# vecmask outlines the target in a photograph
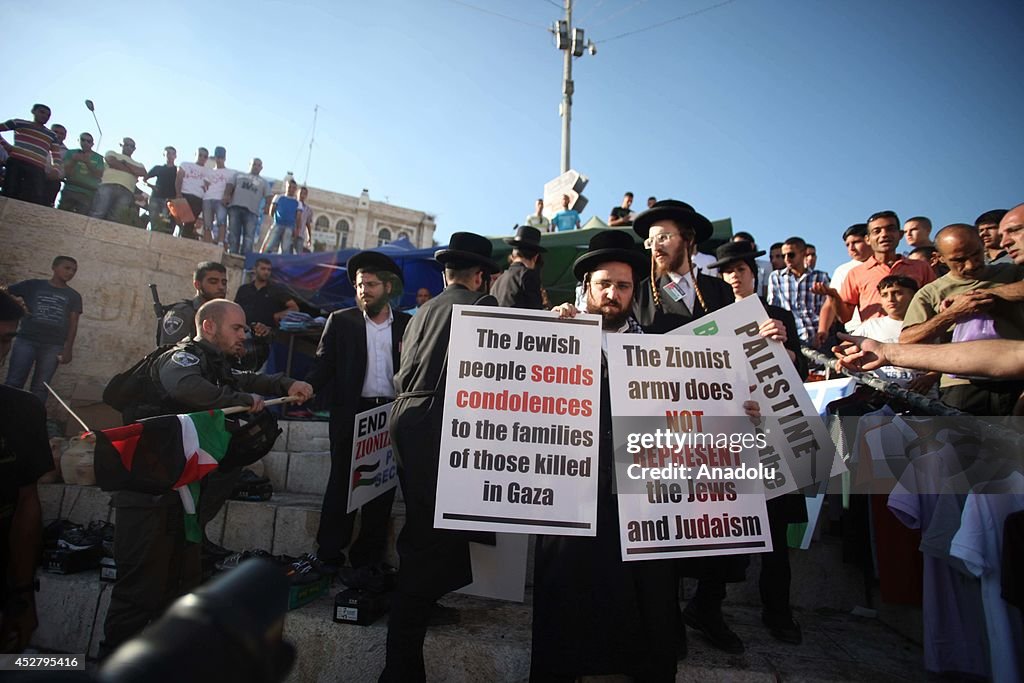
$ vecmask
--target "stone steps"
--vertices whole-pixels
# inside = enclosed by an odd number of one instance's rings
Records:
[[[260,548],[275,554],[299,555],[316,550],[315,538],[320,518],[321,495],[313,493],[286,492],[274,494],[271,500],[264,502],[229,501],[207,527],[207,533],[212,542],[234,551]],[[827,536],[806,551],[792,551],[791,601],[798,606],[846,611],[865,602],[863,580],[860,570],[842,562],[840,543]],[[109,507],[109,494],[92,487],[53,484],[39,486],[44,520],[64,517],[82,525],[97,519],[116,523],[114,512]],[[747,572],[748,582],[729,585],[729,597],[739,603],[755,605],[760,603],[757,579],[760,562],[755,555]],[[399,565],[394,542],[405,522],[405,508],[399,492],[394,503],[386,561],[395,566]],[[910,615],[910,621],[900,629],[911,638],[920,633],[920,622]],[[527,585],[532,585],[533,542],[529,545]],[[899,612],[894,612],[893,625],[907,617]]]
[[[676,681],[745,682],[806,681],[925,680],[919,647],[876,620],[862,619],[831,610],[796,611],[806,639],[799,647],[774,642],[760,623],[760,607],[726,603],[727,620],[748,646],[744,655],[725,655],[713,649],[697,632],[688,631],[689,655],[680,665]],[[462,624],[429,630],[424,648],[428,680],[460,682],[495,681],[527,681],[529,673],[531,612],[529,592],[523,605],[453,594],[443,598],[443,603],[461,610]],[[284,636],[297,647],[298,657],[289,682],[375,681],[383,665],[386,637],[386,617],[367,627],[333,623],[333,596],[341,587],[336,583],[329,594],[287,615]],[[96,570],[68,576],[43,574],[37,604],[40,622],[32,646],[48,651],[96,656],[112,584],[100,582]]]

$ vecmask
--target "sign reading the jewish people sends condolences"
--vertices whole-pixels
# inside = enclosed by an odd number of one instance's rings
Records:
[[[396,461],[393,454],[389,430],[390,403],[367,410],[355,415],[355,425],[349,481],[349,491],[347,512],[353,512],[385,492],[395,488],[398,483]]]
[[[846,470],[840,461],[836,462],[836,454],[833,442],[784,346],[761,337],[758,332],[760,324],[770,318],[758,297],[749,297],[706,315],[689,324],[674,330],[671,334],[683,334],[738,338],[742,344],[743,355],[750,367],[750,378],[754,388],[750,397],[759,403],[763,418],[757,429],[765,434],[766,444],[758,453],[760,463],[775,470],[775,477],[764,482],[768,499],[818,483]]]
[[[713,347],[699,336],[615,334],[606,338],[615,449],[615,481],[619,513],[622,556],[626,561],[764,552],[772,549],[762,482],[766,472],[758,466],[756,433],[741,404],[749,397],[747,370],[739,340],[718,339]]]
[[[434,524],[438,528],[538,534],[596,536],[596,513],[600,396],[601,318],[589,314],[562,321],[554,313],[473,306],[453,307]]]

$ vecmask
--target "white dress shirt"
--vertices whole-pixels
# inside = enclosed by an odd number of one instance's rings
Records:
[[[361,394],[363,398],[395,397],[394,378],[394,368],[392,352],[392,335],[393,313],[389,305],[387,319],[381,323],[374,323],[363,310],[366,332],[367,354],[367,366]]]

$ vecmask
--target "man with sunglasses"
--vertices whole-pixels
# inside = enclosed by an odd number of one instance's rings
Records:
[[[88,213],[92,203],[94,194],[99,186],[105,167],[105,162],[101,155],[93,151],[94,140],[91,133],[83,132],[79,138],[80,148],[66,151],[63,159],[65,182],[58,209],[84,215]]]
[[[784,269],[775,271],[769,276],[768,291],[768,303],[791,312],[795,318],[798,335],[803,346],[815,347],[820,311],[828,298],[814,288],[820,283],[825,288],[829,287],[830,281],[829,276],[824,272],[808,268],[806,264],[807,244],[801,237],[790,237],[783,243],[782,255],[786,265]]]

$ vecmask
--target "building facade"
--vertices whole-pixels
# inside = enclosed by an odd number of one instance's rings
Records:
[[[418,249],[432,246],[436,226],[433,216],[424,212],[397,206],[384,202],[372,201],[366,189],[357,197],[310,187],[307,202],[314,212],[313,251],[332,251],[351,248],[365,249],[380,246],[405,237]]]

